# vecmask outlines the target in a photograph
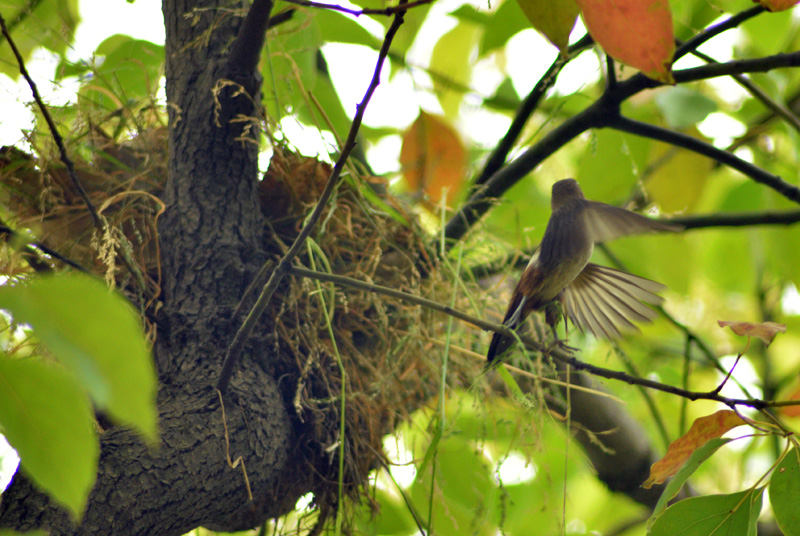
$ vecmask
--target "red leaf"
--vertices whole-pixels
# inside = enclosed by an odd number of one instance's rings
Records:
[[[671,13],[668,0],[576,0],[587,28],[592,36],[611,57],[640,70],[649,77],[667,84],[674,83],[671,70],[675,46]]]
[[[753,0],[753,2],[759,4],[768,10],[772,12],[787,10],[791,8],[799,2],[800,0]]]

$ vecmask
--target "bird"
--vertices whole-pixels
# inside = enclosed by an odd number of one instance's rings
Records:
[[[634,234],[653,232],[676,232],[682,230],[683,226],[654,220],[622,208],[586,199],[577,181],[563,178],[552,186],[551,214],[539,248],[534,253],[513,292],[502,324],[516,330],[531,312],[544,310],[546,322],[553,330],[563,314],[580,330],[589,332],[598,338],[619,338],[623,331],[638,330],[633,322],[649,322],[658,314],[645,304],[659,305],[663,300],[657,293],[667,287],[660,283],[621,271],[589,262],[595,244]],[[487,367],[508,350],[516,339],[494,332],[487,355]]]

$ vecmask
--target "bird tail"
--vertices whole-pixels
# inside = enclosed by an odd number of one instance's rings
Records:
[[[513,344],[517,340],[513,337],[494,332],[487,354],[487,368],[491,366],[496,358],[503,355]],[[523,307],[526,300],[525,295],[517,294],[512,300],[507,310],[503,323],[507,327],[511,329],[516,329],[521,323],[524,318],[523,313]]]

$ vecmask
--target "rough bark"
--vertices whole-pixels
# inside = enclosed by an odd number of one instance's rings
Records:
[[[159,400],[161,444],[149,449],[129,430],[113,429],[101,434],[101,456],[97,480],[80,527],[18,472],[0,504],[0,526],[22,529],[45,528],[53,534],[181,534],[198,526],[231,531],[253,527],[292,508],[298,496],[308,491],[312,479],[308,465],[289,458],[296,452],[289,415],[274,378],[267,373],[269,345],[252,343],[225,398],[231,460],[243,456],[254,500],[249,501],[241,467],[229,467],[219,401],[213,387],[226,349],[237,326],[229,317],[264,258],[262,243],[264,229],[257,196],[257,144],[258,128],[247,129],[258,115],[260,81],[256,66],[261,43],[251,37],[234,45],[249,4],[210,0],[164,0],[163,9],[166,28],[166,70],[169,119],[169,175],[164,199],[168,208],[159,221],[163,305],[157,314],[158,336],[154,350],[160,381]],[[253,9],[268,10],[270,6],[256,0]]]
[[[233,469],[226,461],[226,443],[219,400],[214,389],[201,382],[163,389],[159,400],[161,436],[161,444],[153,448],[146,446],[135,433],[121,428],[113,429],[101,435],[101,457],[96,485],[89,498],[88,507],[78,528],[63,510],[54,504],[26,478],[18,473],[3,498],[0,525],[23,530],[46,527],[52,535],[81,534],[128,534],[133,535],[182,534],[198,526],[212,526],[227,530],[238,530],[251,527],[292,507],[294,494],[281,484],[289,446],[288,425],[279,393],[265,375],[240,374],[236,377],[225,406],[230,442],[230,456],[233,461],[241,455],[245,461],[249,483],[255,497],[254,503],[249,501],[241,465]]]

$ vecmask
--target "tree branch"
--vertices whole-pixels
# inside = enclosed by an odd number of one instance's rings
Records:
[[[754,97],[762,102],[775,115],[782,118],[797,131],[800,132],[800,118],[789,109],[781,103],[772,98],[751,80],[745,76],[737,74],[731,77]],[[720,63],[704,53],[694,50],[693,55],[711,64],[717,64]]]
[[[257,70],[261,52],[266,38],[266,32],[269,27],[271,13],[273,6],[273,0],[254,0],[240,28],[227,59],[228,67],[231,72],[241,73],[249,75]],[[249,93],[253,94],[252,88],[248,88]]]
[[[800,203],[800,188],[786,182],[776,175],[769,173],[761,168],[742,159],[733,154],[718,148],[700,139],[678,132],[654,125],[626,118],[620,115],[610,121],[606,126],[617,130],[660,141],[706,156],[737,170],[756,181],[773,189],[792,201]],[[800,53],[797,57],[800,61]]]
[[[342,170],[356,142],[356,138],[367,106],[380,82],[380,75],[392,41],[404,20],[404,12],[397,12],[387,32],[380,50],[374,73],[363,99],[359,104],[346,141],[314,209],[289,250],[278,263],[246,318],[237,332],[226,352],[217,386],[220,392],[225,394],[228,384],[241,356],[244,345],[284,276],[290,271],[293,260],[298,255],[306,240],[313,230],[338,182]]]
[[[741,12],[709,28],[687,40],[677,48],[673,61],[676,61],[683,56],[697,49],[698,47],[712,38],[728,30],[738,26],[747,20],[766,11],[764,7],[758,5]],[[639,74],[635,75],[644,77],[644,75]]]
[[[752,72],[765,72],[780,68],[795,67],[800,66],[800,51],[796,52],[777,54],[761,58],[745,59],[721,63],[717,63],[674,71],[673,75],[676,83],[690,82],[723,76],[730,76]],[[661,83],[654,81],[651,87],[655,87]]]
[[[432,3],[435,0],[417,0],[391,7],[379,9],[375,8],[353,9],[336,4],[332,4],[308,0],[283,0],[289,3],[306,7],[325,9],[345,13],[357,17],[364,15],[384,15],[388,16],[407,11],[412,8]]]
[[[559,55],[534,86],[529,94],[520,105],[508,130],[488,159],[481,173],[475,180],[473,190],[488,181],[494,173],[498,171],[506,161],[508,155],[530,117],[547,91],[554,85],[558,75],[565,65],[584,50],[594,43],[593,39],[587,34],[577,42],[570,46],[566,57]]]
[[[356,280],[351,278],[294,267],[290,267],[287,272],[300,276],[385,295],[423,306],[454,317],[486,330],[518,338],[530,349],[551,357],[580,371],[584,371],[596,376],[619,381],[679,396],[693,401],[700,400],[710,400],[719,402],[733,408],[740,406],[751,407],[757,410],[773,407],[800,405],[800,401],[795,400],[779,401],[768,401],[752,398],[735,398],[723,396],[714,391],[708,392],[693,391],[630,375],[624,372],[603,368],[578,360],[559,348],[549,348],[538,341],[527,336],[523,336],[504,325],[485,321],[441,304],[393,289]]]

